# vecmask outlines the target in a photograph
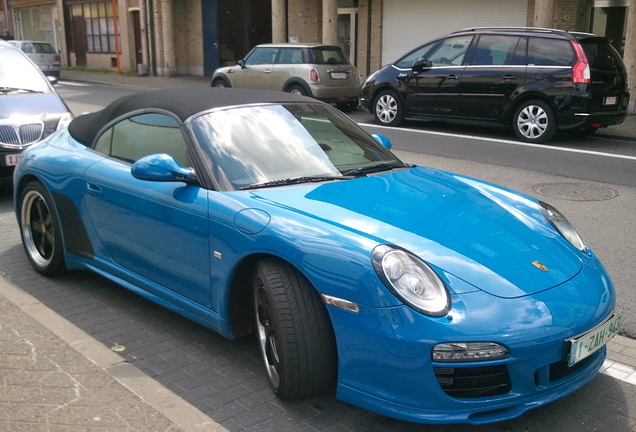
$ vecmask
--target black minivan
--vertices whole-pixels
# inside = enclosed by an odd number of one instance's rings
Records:
[[[524,142],[544,143],[551,139],[557,130],[581,134],[592,133],[601,128],[622,123],[626,116],[629,97],[626,69],[620,56],[607,39],[591,34],[539,28],[475,28],[456,32],[423,45],[369,76],[363,85],[360,102],[361,107],[372,114],[379,124],[394,126],[401,124],[406,117],[415,118],[511,126],[518,138]]]

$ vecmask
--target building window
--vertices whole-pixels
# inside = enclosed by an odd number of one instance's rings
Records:
[[[76,3],[67,6],[70,17],[83,17],[86,26],[87,52],[102,53],[111,53],[115,52],[115,32],[113,8],[112,1],[103,1],[99,2],[90,2]]]

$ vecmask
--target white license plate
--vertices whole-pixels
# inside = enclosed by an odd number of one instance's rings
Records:
[[[621,322],[622,315],[619,311],[610,319],[599,326],[580,336],[574,339],[569,340],[570,346],[568,357],[568,365],[571,366],[596,352],[608,343],[619,331]]]
[[[7,154],[9,155],[5,155],[5,162],[6,166],[14,166],[18,164],[21,154]]]
[[[331,72],[331,79],[336,80],[344,80],[348,79],[348,73],[342,72]]]
[[[617,103],[617,97],[615,96],[613,97],[605,97],[603,105],[616,105]]]

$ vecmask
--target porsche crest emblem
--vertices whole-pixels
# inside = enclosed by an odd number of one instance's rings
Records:
[[[548,268],[542,263],[538,261],[535,261],[531,263],[537,268],[545,272],[549,271],[548,270]]]

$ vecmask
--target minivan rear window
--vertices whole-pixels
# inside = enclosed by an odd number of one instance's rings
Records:
[[[624,66],[620,56],[613,46],[606,39],[589,39],[585,40],[579,40],[587,57],[591,69],[606,71],[617,71],[622,70]]]
[[[529,65],[546,66],[572,66],[576,60],[576,55],[569,41],[546,38],[530,37],[528,45],[528,54],[527,61]]]

